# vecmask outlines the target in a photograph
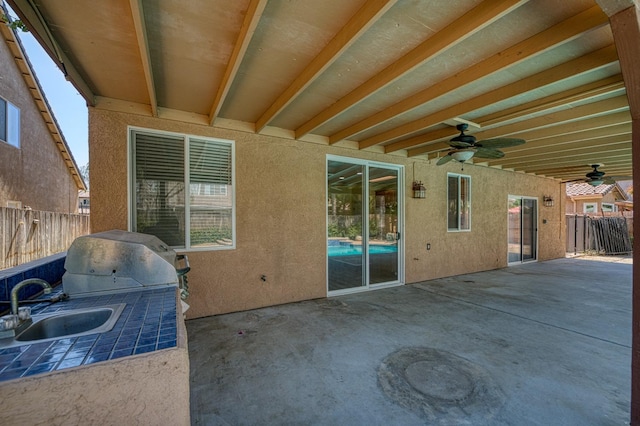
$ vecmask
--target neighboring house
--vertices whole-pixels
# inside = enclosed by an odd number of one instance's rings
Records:
[[[619,210],[630,212],[633,212],[633,180],[626,180],[624,181],[618,181],[617,184],[625,194],[626,200],[618,202]]]
[[[78,212],[81,214],[89,214],[90,212],[90,191],[88,190],[81,190],[78,194]]]
[[[610,184],[603,184],[595,186],[582,182],[584,183],[574,183],[566,185],[566,198],[565,209],[567,214],[588,214],[599,215],[603,214],[629,210],[629,203],[626,193],[618,183]]]
[[[58,126],[22,46],[15,33],[6,24],[0,23],[0,140],[0,207],[27,208],[62,213],[76,213],[78,209],[78,191],[87,189],[67,144]]]

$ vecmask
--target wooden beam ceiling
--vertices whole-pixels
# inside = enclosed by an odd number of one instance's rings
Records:
[[[492,2],[481,2],[478,6],[466,13],[456,20],[409,52],[348,94],[304,124],[295,130],[296,137],[300,138],[349,108],[391,83],[445,50],[476,33],[518,6],[522,5],[525,1],[517,0],[504,0]],[[332,143],[337,142],[336,138],[331,138]]]
[[[382,123],[411,110],[449,92],[508,67],[519,63],[528,58],[541,53],[560,43],[564,43],[584,33],[604,25],[608,22],[605,14],[597,7],[593,7],[504,50],[409,97],[365,119],[334,134],[329,137],[330,143],[334,143],[348,138]],[[361,148],[370,146],[398,138],[426,128],[417,120],[378,134],[361,142]]]

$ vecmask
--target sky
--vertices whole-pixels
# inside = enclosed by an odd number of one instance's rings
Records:
[[[88,113],[86,102],[70,82],[66,80],[62,72],[30,33],[17,31],[26,53],[54,116],[75,160],[78,167],[88,165]]]

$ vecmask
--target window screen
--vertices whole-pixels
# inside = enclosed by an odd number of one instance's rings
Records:
[[[133,191],[135,195],[132,225],[135,231],[155,235],[174,248],[221,248],[234,246],[234,211],[232,186],[233,182],[233,146],[231,142],[189,137],[180,135],[168,135],[132,130]],[[212,186],[224,187],[224,191],[211,191]]]

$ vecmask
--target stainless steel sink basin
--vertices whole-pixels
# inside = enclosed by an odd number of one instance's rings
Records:
[[[13,339],[0,339],[0,347],[6,347],[15,346],[55,339],[107,332],[112,329],[126,305],[125,303],[96,307],[70,310],[66,310],[33,316],[33,322],[22,330],[18,330],[17,334]]]

